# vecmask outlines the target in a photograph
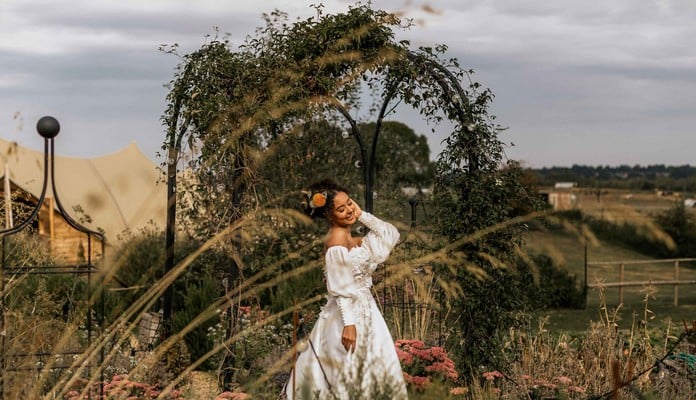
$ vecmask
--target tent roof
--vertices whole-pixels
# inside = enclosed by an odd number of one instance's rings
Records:
[[[134,231],[145,226],[151,221],[160,227],[164,227],[166,220],[166,186],[164,175],[152,161],[144,155],[134,142],[121,150],[108,155],[92,158],[76,158],[55,156],[55,184],[59,199],[67,212],[78,221],[79,217],[72,207],[79,206],[93,222],[83,224],[91,229],[103,229],[108,241],[115,241],[118,235],[127,230]],[[0,139],[0,174],[4,174],[4,163],[8,163],[10,180],[35,197],[40,198],[43,183],[44,165],[44,153],[25,148],[15,143]],[[49,183],[46,196],[54,197]]]

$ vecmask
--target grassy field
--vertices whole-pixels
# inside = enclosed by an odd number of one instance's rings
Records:
[[[623,294],[623,303],[619,305],[619,288],[589,289],[587,297],[587,308],[583,310],[553,310],[546,313],[549,317],[549,328],[558,330],[581,331],[587,328],[591,322],[599,320],[603,294],[609,311],[618,309],[619,325],[623,328],[628,328],[636,321],[652,319],[651,325],[663,325],[666,319],[680,324],[684,321],[696,320],[696,285],[679,286],[678,307],[674,307],[674,286],[650,286],[624,287]],[[528,252],[549,255],[559,267],[576,276],[578,285],[584,285],[585,262],[588,261],[587,281],[590,285],[619,281],[619,261],[639,260],[643,261],[652,259],[633,250],[609,243],[585,243],[584,239],[565,232],[533,231],[525,238]],[[618,191],[605,191],[599,201],[594,193],[578,191],[578,206],[584,213],[611,216],[621,215],[628,221],[649,217],[672,207],[677,199],[649,193],[634,193]],[[656,262],[636,265],[625,264],[624,281],[674,280],[675,271],[674,262],[664,263]],[[679,274],[679,280],[696,280],[696,262],[681,262]],[[610,265],[592,265],[593,262],[615,262]],[[651,311],[646,313],[646,298],[648,298],[647,308]]]
[[[696,319],[696,285],[679,287],[679,307],[673,307],[673,286],[653,286],[648,293],[648,287],[624,287],[624,301],[619,314],[626,328],[630,327],[635,313],[643,318],[646,294],[653,293],[647,304],[657,322],[669,318],[675,322]],[[576,277],[579,285],[584,284],[585,245],[582,239],[564,233],[535,231],[530,233],[526,239],[528,252],[551,255],[558,266]],[[549,315],[549,328],[572,331],[582,331],[593,321],[600,319],[600,289],[589,289],[587,299],[587,308],[583,310],[555,310],[545,313]],[[634,260],[650,260],[650,258],[629,249],[606,243],[595,245],[587,244],[587,262]],[[625,267],[624,281],[653,280],[673,280],[674,268],[673,263],[656,263]],[[610,266],[588,266],[588,283],[609,282],[619,281],[619,268],[618,264]],[[604,292],[606,303],[610,310],[619,307],[619,288],[605,288]],[[680,267],[680,280],[696,280],[696,269],[693,263],[685,264]]]

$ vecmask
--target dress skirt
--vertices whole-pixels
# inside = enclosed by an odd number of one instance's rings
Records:
[[[328,399],[407,399],[407,393],[402,371],[393,340],[384,319],[371,294],[366,293],[361,305],[366,312],[356,325],[358,336],[355,350],[351,352],[346,351],[341,342],[343,323],[335,299],[331,298],[324,307],[306,343],[302,345],[303,351],[299,353],[293,373],[297,372],[297,376],[291,376],[286,389],[287,398],[291,400]],[[293,377],[296,396],[293,398]]]

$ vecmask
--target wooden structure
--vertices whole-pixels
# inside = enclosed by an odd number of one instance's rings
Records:
[[[77,230],[70,225],[56,206],[53,197],[46,197],[42,203],[33,227],[32,231],[45,240],[56,262],[60,264],[75,265],[84,262],[87,258],[87,235]],[[8,196],[2,191],[3,203],[7,197],[11,197],[13,202],[19,203],[24,207],[35,208],[39,201],[36,197],[28,193],[22,188],[12,182],[10,182],[12,196]],[[99,259],[102,255],[100,250],[102,243],[97,246],[92,246],[91,259]]]
[[[60,200],[68,212],[75,215],[81,224],[94,231],[100,232],[113,241],[125,232],[135,232],[147,226],[165,227],[167,198],[162,173],[155,164],[133,144],[112,154],[90,158],[77,158],[54,155],[55,170],[54,177],[60,186]],[[35,204],[42,192],[42,181],[38,178],[43,174],[44,154],[0,138],[0,175],[4,175],[1,168],[7,165],[8,176],[12,186],[13,199],[19,197],[18,191],[23,191],[27,205]],[[46,208],[42,209],[42,233],[59,241],[64,236],[61,219],[65,220],[55,204],[56,193],[48,186],[46,194]],[[76,240],[58,252],[72,253],[80,240]],[[53,232],[50,228],[51,206],[54,219]]]
[[[613,261],[587,262],[585,266],[585,282],[587,282],[587,270],[589,266],[600,266],[613,265],[618,267],[619,276],[618,281],[593,284],[586,283],[586,288],[595,288],[599,287],[612,288],[618,287],[619,291],[619,303],[623,303],[624,295],[624,287],[647,286],[665,286],[663,285],[673,286],[673,302],[674,306],[679,306],[679,285],[696,285],[696,280],[686,280],[680,279],[680,263],[696,261],[696,258],[678,258],[676,259],[646,260],[631,260]],[[673,264],[673,279],[667,280],[653,280],[631,281],[625,281],[625,270],[626,266],[654,264],[665,264],[663,263]]]

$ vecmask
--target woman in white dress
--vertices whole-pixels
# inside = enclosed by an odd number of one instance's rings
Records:
[[[371,293],[372,281],[371,275],[379,264],[385,261],[399,239],[399,233],[395,227],[360,209],[345,189],[330,181],[323,181],[310,188],[306,193],[308,214],[317,218],[326,218],[330,224],[325,244],[325,273],[328,298],[310,335],[298,356],[285,392],[289,400],[327,399],[407,399],[407,393],[402,371],[393,340],[382,315]],[[351,227],[358,220],[371,230],[363,237],[352,237]]]

